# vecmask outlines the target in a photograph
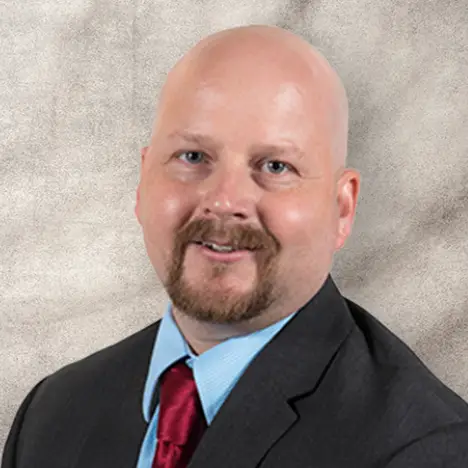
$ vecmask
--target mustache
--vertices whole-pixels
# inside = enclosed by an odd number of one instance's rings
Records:
[[[234,246],[239,249],[258,250],[265,250],[276,253],[279,249],[280,245],[273,235],[269,231],[265,232],[254,228],[251,226],[239,224],[235,225],[221,225],[213,220],[205,219],[199,219],[193,221],[184,228],[179,231],[176,237],[176,244],[179,249],[183,249],[193,242],[209,242],[214,239],[221,239],[230,245]]]

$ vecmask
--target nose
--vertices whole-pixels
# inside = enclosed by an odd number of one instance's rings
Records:
[[[244,168],[231,168],[218,169],[205,179],[204,183],[201,188],[201,196],[200,209],[203,216],[206,217],[226,221],[232,218],[238,221],[247,219],[252,215],[258,195],[257,189],[250,176],[249,171]]]

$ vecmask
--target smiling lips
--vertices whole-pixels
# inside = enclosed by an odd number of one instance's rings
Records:
[[[248,250],[239,250],[227,245],[223,246],[207,242],[195,242],[194,244],[199,251],[210,260],[224,262],[232,262],[240,260],[245,258],[251,255],[251,252]]]
[[[212,239],[208,241],[195,241],[194,244],[201,245],[210,249],[217,252],[231,252],[245,250],[253,250],[251,249],[243,248],[239,248],[239,246],[236,246],[235,243],[230,243],[229,241]]]
[[[214,244],[218,246],[229,246],[233,244],[228,240],[230,239],[211,238],[209,239],[203,242],[205,242],[210,244]]]
[[[201,243],[196,243],[217,252],[224,252],[226,253],[235,251],[240,249],[235,249],[233,246],[225,244],[220,244],[212,242],[199,242]]]

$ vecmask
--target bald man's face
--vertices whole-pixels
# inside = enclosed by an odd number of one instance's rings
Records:
[[[135,211],[142,228],[149,257],[176,308],[202,321],[233,323],[258,316],[273,308],[292,311],[305,303],[323,282],[331,268],[333,252],[342,246],[351,229],[358,187],[355,179],[337,181],[331,153],[332,139],[326,100],[320,90],[309,89],[293,80],[292,75],[299,72],[272,74],[270,69],[239,64],[234,73],[222,66],[174,80],[164,92],[151,145],[142,151],[142,170]]]

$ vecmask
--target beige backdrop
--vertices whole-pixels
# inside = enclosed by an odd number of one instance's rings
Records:
[[[343,251],[337,255],[332,273],[343,294],[365,307],[404,339],[439,377],[461,395],[468,399],[468,78],[468,0],[343,0],[339,1],[227,0],[76,0],[4,1],[0,3],[1,38],[0,61],[0,243],[0,449],[20,402],[39,379],[66,364],[117,341],[159,318],[167,301],[150,264],[133,210],[140,163],[139,148],[148,143],[156,98],[167,71],[187,49],[205,35],[232,26],[253,23],[277,24],[300,34],[319,48],[337,69],[349,93],[351,113],[349,163],[362,173],[362,186],[353,234]]]

